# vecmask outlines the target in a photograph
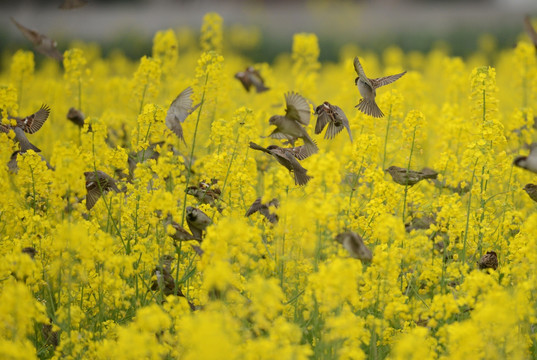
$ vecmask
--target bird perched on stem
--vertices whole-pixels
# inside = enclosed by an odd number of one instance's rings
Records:
[[[221,194],[221,190],[215,186],[217,182],[214,178],[210,184],[202,181],[197,185],[190,186],[185,190],[187,194],[196,197],[200,203],[205,204],[209,204],[214,207],[215,201],[219,198]]]
[[[256,92],[258,93],[266,91],[270,89],[264,85],[264,81],[259,72],[252,67],[253,66],[248,66],[245,71],[242,71],[235,74],[235,78],[239,79],[245,90],[249,92],[252,85],[256,88]]]
[[[405,185],[412,186],[424,179],[437,179],[438,173],[434,171],[429,171],[425,172],[412,170],[395,166],[391,166],[384,171],[389,173],[394,181],[395,182],[401,185]]]
[[[36,50],[41,53],[56,60],[60,61],[64,60],[62,54],[58,51],[57,46],[57,42],[38,32],[34,30],[28,28],[24,26],[17,22],[14,18],[10,17],[11,20],[17,27],[25,37],[33,43]]]
[[[378,106],[375,101],[376,93],[376,89],[385,85],[387,85],[395,81],[405,74],[406,71],[398,74],[372,79],[367,77],[359,61],[358,57],[355,57],[354,62],[354,67],[358,77],[355,78],[355,82],[362,97],[358,105],[355,106],[362,112],[368,115],[379,118],[384,116],[384,115]]]
[[[210,224],[212,224],[212,220],[202,211],[200,209],[189,206],[186,209],[186,217],[187,223],[193,235],[197,239],[203,239],[203,233]]]
[[[277,127],[269,136],[272,138],[290,140],[293,144],[295,139],[300,138],[305,142],[301,149],[303,159],[313,154],[318,152],[318,147],[309,135],[304,127],[309,124],[311,112],[310,107],[305,98],[294,92],[285,93],[286,107],[286,115],[274,115],[269,120],[269,124]]]
[[[191,98],[193,91],[191,87],[188,87],[180,93],[172,102],[167,112],[165,120],[166,126],[180,139],[186,144],[183,134],[183,130],[181,125],[185,120],[200,104],[193,107],[193,101]]]
[[[84,172],[86,184],[86,189],[87,193],[86,198],[86,206],[87,210],[91,209],[102,195],[110,190],[114,190],[116,193],[120,191],[116,184],[114,179],[105,173],[99,170],[95,171]]]
[[[282,148],[275,145],[271,145],[266,148],[264,148],[257,144],[250,142],[249,144],[250,148],[262,151],[275,157],[278,162],[285,167],[291,172],[293,172],[296,185],[305,185],[312,178],[307,175],[307,170],[301,166],[297,159],[297,155],[292,149]]]
[[[15,135],[15,139],[19,142],[21,151],[24,152],[31,149],[39,153],[41,150],[29,142],[25,134],[26,133],[33,134],[40,129],[48,118],[50,113],[50,108],[46,105],[42,105],[38,111],[30,115],[23,118],[22,117],[8,116],[8,119],[14,120],[16,121],[16,125],[5,124],[0,122],[0,131],[8,134],[10,129],[14,131]]]
[[[372,253],[370,249],[364,244],[362,238],[356,233],[351,231],[347,231],[336,236],[335,240],[342,245],[348,251],[350,256],[353,258],[361,260],[363,262],[370,262],[372,259]]]
[[[331,139],[335,137],[344,128],[346,128],[350,138],[351,143],[353,141],[348,119],[341,108],[335,105],[332,105],[326,101],[320,105],[316,108],[315,112],[318,116],[315,129],[315,134],[320,134],[328,123],[328,127],[324,137],[326,139]]]
[[[496,270],[498,266],[498,260],[496,252],[492,251],[487,251],[478,262],[478,266],[481,270],[490,268]]]

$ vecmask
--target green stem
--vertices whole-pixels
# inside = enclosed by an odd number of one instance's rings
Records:
[[[470,210],[471,206],[472,194],[472,190],[474,179],[475,173],[475,169],[478,160],[476,158],[476,160],[472,174],[472,178],[470,184],[469,198],[468,200],[467,211],[466,224],[464,237],[463,242],[462,262],[464,263],[466,259],[466,249],[467,241],[469,226]]]
[[[391,123],[392,111],[392,106],[390,103],[390,107],[389,114],[387,120],[387,124],[386,128],[384,146],[384,152],[383,156],[382,169],[386,168],[385,167],[386,158],[387,154],[387,147],[389,132]]]

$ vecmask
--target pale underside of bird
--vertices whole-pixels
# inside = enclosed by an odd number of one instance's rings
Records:
[[[391,166],[384,171],[389,173],[394,181],[395,182],[401,185],[405,185],[412,186],[424,179],[437,179],[438,173],[434,171],[428,171],[424,172],[412,170],[395,166]]]
[[[33,150],[36,152],[40,152],[41,150],[29,142],[25,134],[26,133],[33,134],[40,129],[48,118],[51,109],[46,105],[42,105],[40,109],[35,113],[25,117],[8,116],[8,119],[12,119],[16,120],[17,125],[14,126],[0,122],[0,132],[8,133],[11,128],[15,134],[15,138],[19,143],[21,152],[24,152],[28,150]]]
[[[200,104],[193,107],[193,101],[191,97],[193,93],[192,87],[188,87],[180,93],[172,102],[167,112],[165,120],[166,126],[180,139],[186,144],[183,133],[182,124],[185,120]]]
[[[199,209],[189,206],[186,209],[186,217],[187,223],[191,232],[196,239],[202,239],[204,231],[206,230],[208,226],[212,224],[212,221],[209,216]]]
[[[358,77],[355,78],[355,82],[362,97],[358,105],[355,106],[362,112],[368,115],[379,118],[385,116],[376,103],[375,99],[376,95],[376,89],[394,82],[406,73],[406,71],[398,74],[372,79],[367,77],[357,56],[354,61],[354,67]]]
[[[529,145],[530,151],[529,155],[525,156],[519,156],[515,158],[514,163],[515,166],[523,168],[534,173],[537,173],[537,143],[531,143],[533,144]]]
[[[257,70],[252,67],[253,66],[248,66],[245,71],[242,71],[235,74],[235,78],[239,80],[248,93],[250,89],[253,85],[256,89],[257,93],[263,92],[268,90],[271,88],[266,87],[263,79]]]
[[[295,185],[303,185],[307,184],[311,177],[307,175],[307,170],[301,166],[297,159],[297,155],[292,149],[282,148],[275,145],[271,145],[266,148],[252,142],[248,145],[253,149],[262,151],[273,156],[279,163],[285,167],[294,174]]]
[[[13,22],[25,37],[33,43],[36,50],[41,53],[56,60],[61,61],[63,60],[63,55],[57,50],[57,42],[40,33],[34,30],[28,28],[19,23],[13,18],[11,17],[12,22]]]
[[[278,208],[280,202],[275,198],[270,201],[266,204],[262,203],[262,198],[257,198],[246,212],[245,216],[248,217],[257,212],[264,216],[267,220],[273,224],[278,222],[278,215],[270,212],[270,207]]]
[[[115,191],[116,193],[120,192],[120,191],[116,184],[114,179],[107,174],[99,170],[95,171],[84,172],[86,184],[86,189],[87,193],[86,198],[86,206],[87,210],[91,210],[96,203],[102,195],[111,190]]]
[[[310,106],[306,99],[294,92],[285,93],[286,107],[286,115],[274,115],[269,120],[269,124],[276,126],[272,133],[268,136],[275,139],[286,140],[290,142],[294,145],[294,140],[300,138],[305,142],[301,149],[302,152],[301,159],[308,157],[313,154],[318,152],[318,148],[312,138],[310,137],[305,128],[309,124],[311,113]]]
[[[367,262],[371,261],[373,256],[371,251],[364,243],[361,237],[356,233],[351,231],[347,231],[336,236],[335,240],[341,244],[348,252],[351,257],[357,259],[361,260],[363,262]]]
[[[327,139],[332,139],[346,127],[351,142],[353,141],[348,119],[341,108],[335,105],[333,105],[325,101],[325,102],[317,107],[315,113],[318,115],[315,130],[315,134],[320,134],[323,130],[326,125],[328,125],[324,138]]]

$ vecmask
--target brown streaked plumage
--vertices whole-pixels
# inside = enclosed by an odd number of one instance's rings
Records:
[[[351,231],[347,231],[336,236],[335,240],[342,245],[348,252],[351,257],[357,259],[361,260],[363,262],[370,262],[373,256],[371,251],[364,243],[361,237],[356,233]]]
[[[188,87],[180,93],[172,102],[167,112],[165,120],[166,126],[180,139],[186,144],[183,134],[183,130],[181,125],[185,120],[199,105],[192,107],[193,101],[191,97],[193,93],[192,87]]]
[[[36,50],[44,55],[50,57],[59,61],[63,61],[63,55],[57,50],[57,42],[40,33],[34,30],[28,28],[17,22],[14,18],[10,17],[11,20],[17,27],[25,37],[33,43]]]
[[[201,241],[201,238],[196,237],[193,235],[180,225],[174,221],[171,221],[170,224],[174,229],[175,233],[169,236],[176,241],[185,241],[194,240]]]
[[[318,147],[309,135],[304,127],[309,124],[311,114],[310,107],[306,99],[300,95],[294,92],[285,93],[286,107],[286,115],[274,115],[269,120],[269,124],[277,127],[269,136],[276,139],[283,139],[294,142],[294,139],[300,138],[305,142],[301,149],[302,149],[303,153],[302,157],[305,158],[313,154],[318,152]]]
[[[307,184],[311,177],[307,175],[307,170],[301,166],[297,159],[295,152],[291,149],[283,148],[275,145],[271,145],[266,148],[264,148],[257,144],[250,142],[249,144],[250,148],[262,151],[275,157],[278,162],[285,167],[294,174],[295,185],[303,185]]]
[[[268,208],[272,206],[278,208],[280,202],[275,198],[270,201],[266,204],[261,203],[262,198],[257,198],[246,212],[245,216],[248,217],[253,214],[257,212],[261,214],[270,222],[274,224],[277,223],[279,218],[277,214],[271,213]]]
[[[248,93],[252,85],[256,88],[256,92],[258,93],[266,91],[270,89],[264,85],[264,81],[258,71],[251,66],[248,66],[245,71],[239,72],[235,74],[235,78],[239,80]]]
[[[84,126],[85,115],[80,111],[76,109],[72,106],[68,111],[66,118],[81,128]]]
[[[528,195],[533,201],[537,202],[537,185],[529,183],[524,186],[523,190],[525,190]]]
[[[86,196],[86,206],[87,210],[91,209],[102,195],[110,190],[114,190],[116,193],[120,191],[116,184],[114,179],[105,173],[99,170],[95,171],[84,172],[85,178],[87,195]]]
[[[29,142],[29,141],[25,134],[26,133],[32,134],[38,131],[43,125],[48,118],[51,109],[46,105],[42,105],[40,109],[35,113],[25,117],[8,116],[8,119],[12,119],[16,120],[17,125],[14,126],[0,122],[0,132],[9,133],[10,128],[15,134],[15,138],[19,143],[21,152],[24,152],[28,150],[33,150],[36,152],[40,152],[41,150]]]
[[[320,134],[328,123],[328,127],[324,137],[326,139],[331,139],[335,137],[344,128],[346,128],[350,138],[351,143],[353,141],[352,134],[350,128],[348,119],[341,108],[335,105],[332,105],[326,101],[320,105],[316,109],[314,113],[318,115],[315,130],[315,134]]]
[[[212,224],[212,220],[202,211],[200,209],[189,206],[186,209],[186,217],[187,223],[193,235],[197,239],[203,239],[203,233],[208,226]]]
[[[176,287],[174,279],[170,272],[170,269],[164,266],[156,266],[152,274],[151,290],[155,291],[160,290],[166,296],[175,295],[186,298],[179,287]],[[196,308],[191,302],[187,300],[190,308],[193,312]]]
[[[372,79],[367,77],[361,65],[358,57],[355,57],[354,62],[354,67],[358,77],[355,78],[355,82],[362,97],[358,105],[355,106],[362,112],[368,115],[379,118],[384,116],[384,115],[378,106],[375,101],[376,93],[376,89],[385,85],[387,85],[395,81],[405,74],[406,71],[398,74]]]
[[[490,268],[494,270],[496,270],[498,266],[498,260],[496,252],[492,251],[487,251],[478,262],[478,266],[481,270]]]
[[[212,187],[218,182],[215,180],[213,180],[212,184],[209,184],[203,181],[202,181],[197,185],[190,186],[185,190],[187,194],[196,197],[200,203],[205,204],[209,204],[214,207],[215,201],[219,198],[221,194],[221,190],[216,187]]]
[[[389,173],[394,181],[395,182],[401,185],[405,185],[412,186],[424,179],[436,179],[438,173],[434,172],[428,172],[424,173],[420,171],[410,170],[403,168],[395,166],[391,166],[384,171]]]

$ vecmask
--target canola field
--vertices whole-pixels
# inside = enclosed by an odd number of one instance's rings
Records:
[[[273,62],[253,64],[233,49],[249,48],[259,40],[257,32],[225,29],[220,15],[206,14],[199,39],[190,31],[163,30],[154,35],[152,54],[133,62],[116,50],[104,58],[96,45],[74,42],[58,61],[24,49],[8,55],[0,74],[0,107],[4,131],[0,135],[0,358],[7,359],[512,359],[537,358],[537,205],[523,188],[537,181],[536,174],[514,165],[515,157],[527,155],[534,137],[537,105],[537,55],[533,43],[524,34],[513,48],[497,49],[493,38],[484,37],[473,55],[464,59],[451,56],[442,44],[427,53],[408,52],[391,46],[378,55],[351,43],[340,50],[339,63],[320,63],[317,36],[304,33],[294,34],[292,48]],[[296,185],[293,174],[272,155],[251,149],[250,143],[288,147],[283,140],[270,138],[272,115],[285,115],[285,94],[293,91],[308,100],[310,122],[305,129],[319,150],[299,162],[310,178],[305,185]],[[408,71],[400,79],[377,90],[376,102],[385,117],[371,117],[355,108],[360,99],[353,62],[356,55],[370,79]],[[347,117],[353,142],[345,129],[329,141],[315,131],[315,109],[325,101],[340,107]],[[165,125],[170,103],[186,88],[192,88],[191,103],[182,126],[184,142]],[[51,112],[38,131],[24,134],[37,149],[11,155],[22,147],[15,117],[25,118],[46,104]],[[385,170],[392,166],[438,175],[410,185],[396,183]],[[269,90],[247,92],[235,75],[252,65]],[[258,197],[265,205],[274,199],[264,216],[259,212],[244,216]],[[93,208],[86,202],[97,193]],[[210,218],[198,224],[194,216]]]

